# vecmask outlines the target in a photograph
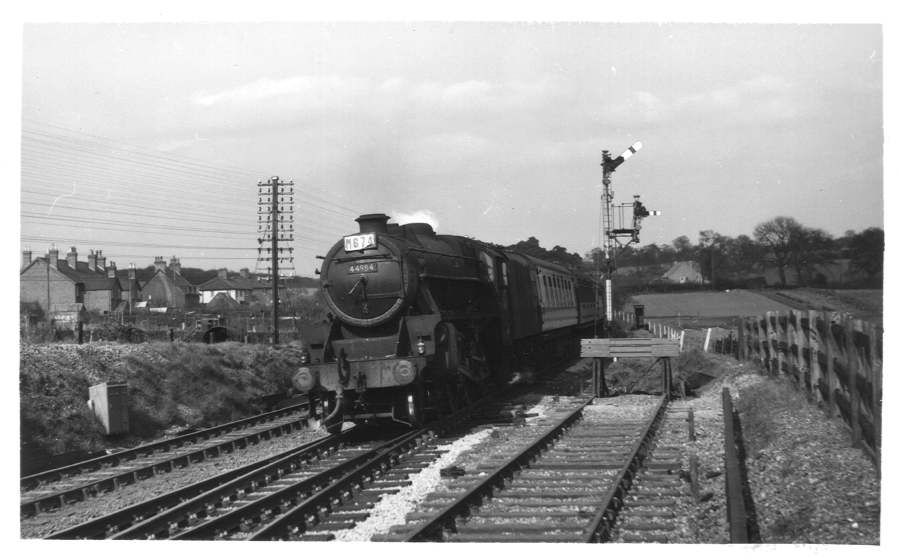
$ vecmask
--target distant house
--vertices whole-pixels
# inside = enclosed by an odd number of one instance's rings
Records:
[[[242,306],[236,300],[226,293],[220,292],[213,297],[212,300],[205,304],[206,309],[211,312],[213,311],[220,312],[238,309]]]
[[[32,252],[28,250],[23,251],[22,266],[20,273],[20,302],[34,302],[50,314],[70,314],[80,306],[86,310],[104,314],[114,310],[121,302],[121,286],[118,280],[116,267],[114,262],[107,263],[101,251],[90,251],[87,262],[79,261],[76,247],[71,247],[64,260],[59,259],[59,251],[54,247],[49,250],[47,255],[32,260]]]
[[[133,264],[125,271],[118,271],[117,274],[122,291],[121,294],[121,302],[116,310],[126,312],[134,311],[136,303],[140,300],[141,292],[141,284],[137,278],[136,271]]]
[[[181,275],[179,258],[172,257],[167,267],[164,257],[156,257],[154,264],[155,270],[153,275],[140,288],[141,299],[146,302],[149,308],[170,308],[181,309],[197,307],[199,303],[199,293],[197,287]]]
[[[271,297],[271,286],[251,277],[248,269],[242,269],[237,276],[229,276],[227,269],[220,269],[215,277],[198,286],[199,297],[200,303],[208,305],[220,294],[226,295],[238,303],[244,303],[252,296]]]
[[[704,281],[699,264],[694,261],[675,261],[669,269],[662,275],[662,279],[670,282],[679,283],[699,284],[704,283]]]

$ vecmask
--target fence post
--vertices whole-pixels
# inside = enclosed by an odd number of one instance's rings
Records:
[[[825,394],[828,405],[827,409],[830,416],[834,416],[838,413],[835,398],[835,392],[838,385],[834,368],[834,362],[835,342],[829,313],[827,311],[823,313],[824,336],[826,358],[825,379]]]
[[[797,374],[798,368],[793,351],[796,341],[796,333],[793,324],[795,310],[791,309],[785,315],[784,329],[785,345],[785,360],[787,365],[786,369],[792,381],[797,387],[801,387]]]
[[[872,414],[873,434],[873,442],[877,456],[879,473],[880,471],[881,424],[881,401],[880,397],[882,382],[882,359],[878,354],[878,333],[874,324],[868,324],[869,344],[869,351],[872,358],[871,362],[872,366],[872,405],[871,409]]]
[[[786,358],[785,352],[782,351],[782,347],[787,346],[786,339],[786,329],[782,328],[782,313],[779,311],[775,311],[775,344],[777,359],[777,374],[782,375],[786,369],[784,365]]]
[[[854,326],[855,321],[846,316],[842,322],[844,330],[848,376],[850,404],[851,409],[850,418],[853,445],[858,445],[861,440],[861,428],[859,416],[860,400],[857,377],[859,372],[858,353],[854,339]]]
[[[807,340],[809,351],[810,383],[814,396],[815,402],[820,405],[822,401],[821,382],[822,373],[819,359],[819,350],[821,335],[818,331],[818,312],[813,310],[808,310],[809,326]]]

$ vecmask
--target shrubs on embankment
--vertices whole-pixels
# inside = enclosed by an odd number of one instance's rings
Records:
[[[138,440],[158,437],[167,428],[208,426],[263,412],[263,396],[288,391],[290,374],[300,365],[300,346],[271,347],[230,342],[216,345],[179,343],[60,345],[22,345],[20,353],[20,408],[23,463],[27,460],[36,461],[63,453],[86,453],[113,446],[135,444]],[[107,438],[87,405],[89,387],[102,382],[127,384],[131,435],[119,438]]]
[[[663,363],[649,358],[640,359],[621,359],[607,366],[607,381],[613,393],[650,393],[654,394],[663,392]],[[698,349],[683,351],[678,357],[672,359],[673,384],[676,392],[680,392],[683,381],[685,391],[689,394],[720,375],[716,361],[708,354]]]

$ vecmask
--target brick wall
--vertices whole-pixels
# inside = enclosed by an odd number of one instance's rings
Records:
[[[47,262],[39,262],[34,264],[26,271],[20,275],[20,301],[37,302],[46,313],[47,309],[48,281]],[[55,269],[51,267],[49,273],[50,303],[54,305],[75,303],[75,284],[68,278]]]

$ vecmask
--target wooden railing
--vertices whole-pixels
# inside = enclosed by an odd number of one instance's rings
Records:
[[[850,428],[854,445],[859,445],[869,454],[876,466],[880,468],[883,342],[882,330],[872,324],[853,319],[844,314],[822,311],[792,311],[786,312],[768,312],[765,316],[745,317],[739,322],[738,339],[738,358],[759,360],[771,375],[786,375],[832,416],[839,415]]]

